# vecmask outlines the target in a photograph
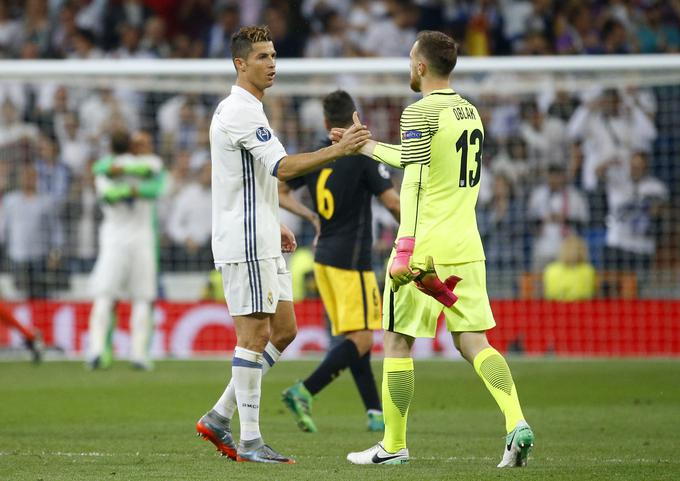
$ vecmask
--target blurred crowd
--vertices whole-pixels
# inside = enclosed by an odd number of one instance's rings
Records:
[[[304,0],[298,1],[268,0],[0,0],[0,58],[36,59],[41,58],[224,58],[230,56],[230,37],[242,24],[265,23],[270,25],[279,57],[407,56],[418,30],[435,29],[449,33],[460,42],[462,52],[468,56],[504,55],[667,53],[680,51],[680,0]]]
[[[511,96],[483,95],[472,98],[485,122],[484,165],[477,218],[487,254],[491,295],[518,296],[523,272],[542,277],[546,296],[592,296],[603,292],[595,273],[627,272],[643,284],[655,270],[678,269],[680,166],[677,161],[680,150],[680,93],[676,87],[606,89]],[[229,35],[242,24],[263,21],[272,27],[279,56],[406,56],[418,28],[439,28],[453,32],[467,54],[667,52],[678,50],[677,2],[623,1],[554,2],[548,1],[311,1],[296,2],[258,1],[225,2],[201,1],[0,0],[0,56],[27,58],[229,57]],[[120,127],[148,133],[148,148],[162,158],[169,172],[166,191],[158,206],[159,260],[162,272],[208,272],[211,268],[210,162],[208,128],[212,112],[219,99],[217,95],[135,91],[123,88],[83,88],[44,82],[38,84],[0,83],[0,272],[12,272],[18,288],[33,298],[68,288],[71,273],[89,273],[98,252],[97,226],[101,219],[91,171],[92,163],[109,152],[109,134]],[[324,135],[318,97],[267,96],[264,101],[272,125],[290,153],[315,148]],[[415,97],[357,97],[357,101],[375,138],[399,142],[398,115]],[[375,204],[375,270],[382,271],[397,229],[390,215]],[[314,232],[312,226],[290,218],[302,248],[294,264],[309,269]],[[592,286],[587,292],[573,292],[575,287]],[[619,28],[617,43],[607,36]],[[399,171],[393,177],[398,188]]]

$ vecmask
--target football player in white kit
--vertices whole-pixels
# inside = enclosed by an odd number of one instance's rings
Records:
[[[242,28],[232,36],[232,55],[237,74],[236,84],[231,88],[231,94],[218,105],[211,122],[210,135],[212,166],[213,231],[212,244],[215,265],[222,273],[225,295],[235,326],[237,342],[232,363],[232,377],[226,389],[213,408],[199,420],[196,427],[199,435],[213,443],[221,453],[235,460],[270,463],[295,463],[292,459],[277,452],[263,442],[259,427],[259,411],[262,375],[276,362],[282,352],[296,336],[296,323],[293,309],[291,276],[281,254],[283,250],[294,250],[294,237],[279,221],[278,182],[304,174],[338,158],[356,152],[371,136],[365,126],[357,124],[350,128],[340,142],[311,153],[288,155],[270,127],[261,102],[265,89],[272,86],[275,76],[276,53],[267,26],[250,26]],[[240,440],[237,448],[232,436],[230,422],[237,408],[240,421]]]
[[[112,154],[97,161],[93,167],[97,194],[101,201],[104,218],[99,230],[99,254],[91,276],[91,285],[95,301],[90,314],[87,362],[91,369],[108,367],[111,357],[105,355],[107,340],[111,326],[111,315],[115,300],[128,297],[133,304],[130,319],[131,345],[130,359],[134,368],[148,371],[152,366],[149,354],[149,346],[153,327],[152,310],[151,306],[157,295],[157,268],[155,214],[155,200],[163,191],[165,173],[161,159],[154,154],[134,155],[130,153],[131,139],[127,131],[117,131],[112,134],[111,143]]]

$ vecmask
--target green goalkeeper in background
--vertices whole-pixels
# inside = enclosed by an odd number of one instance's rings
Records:
[[[91,369],[105,368],[109,366],[111,359],[107,348],[113,327],[111,315],[115,301],[125,297],[131,301],[130,328],[131,341],[130,360],[134,369],[147,370],[152,368],[149,350],[153,328],[152,303],[157,297],[157,269],[156,200],[163,192],[165,181],[165,172],[161,159],[144,149],[132,153],[132,140],[128,132],[121,130],[111,133],[111,155],[106,156],[94,163],[95,185],[104,216],[99,232],[99,252],[91,278],[91,288],[94,299],[89,321],[89,342],[86,361]],[[135,143],[149,143],[148,134],[139,132],[135,137]]]
[[[486,289],[485,257],[476,221],[475,210],[482,172],[483,126],[477,108],[450,88],[449,79],[457,60],[457,46],[451,38],[441,32],[425,31],[419,34],[410,54],[410,87],[423,95],[422,99],[407,107],[401,115],[401,145],[391,145],[369,141],[360,152],[392,166],[404,168],[404,176],[400,194],[401,218],[395,249],[389,261],[383,307],[384,349],[382,396],[385,428],[383,441],[364,451],[347,454],[347,459],[354,464],[405,464],[409,459],[406,438],[407,417],[415,386],[414,364],[410,352],[416,337],[435,337],[438,317],[442,312],[455,346],[473,367],[499,406],[504,416],[507,435],[503,457],[498,467],[525,466],[535,436],[524,418],[511,372],[503,356],[489,344],[486,334],[495,324]],[[337,129],[330,134],[336,140],[342,137],[342,130]]]

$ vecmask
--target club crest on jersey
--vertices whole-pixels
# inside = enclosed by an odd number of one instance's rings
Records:
[[[266,142],[271,139],[271,133],[267,128],[263,127],[258,127],[256,130],[256,137],[262,142]]]
[[[409,131],[404,131],[402,134],[402,140],[414,139],[418,139],[422,138],[422,132],[417,130],[407,130]]]

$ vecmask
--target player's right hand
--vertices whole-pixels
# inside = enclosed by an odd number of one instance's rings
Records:
[[[358,115],[355,111],[353,117],[355,122],[352,126],[345,130],[341,138],[336,144],[342,148],[343,155],[349,155],[357,152],[365,144],[370,140],[371,134],[366,125],[364,125],[358,122]]]
[[[403,285],[407,284],[416,278],[420,274],[419,270],[412,270],[410,266],[412,256],[415,245],[415,237],[401,237],[396,242],[396,254],[389,267],[389,273],[392,283],[392,290],[395,292]]]

